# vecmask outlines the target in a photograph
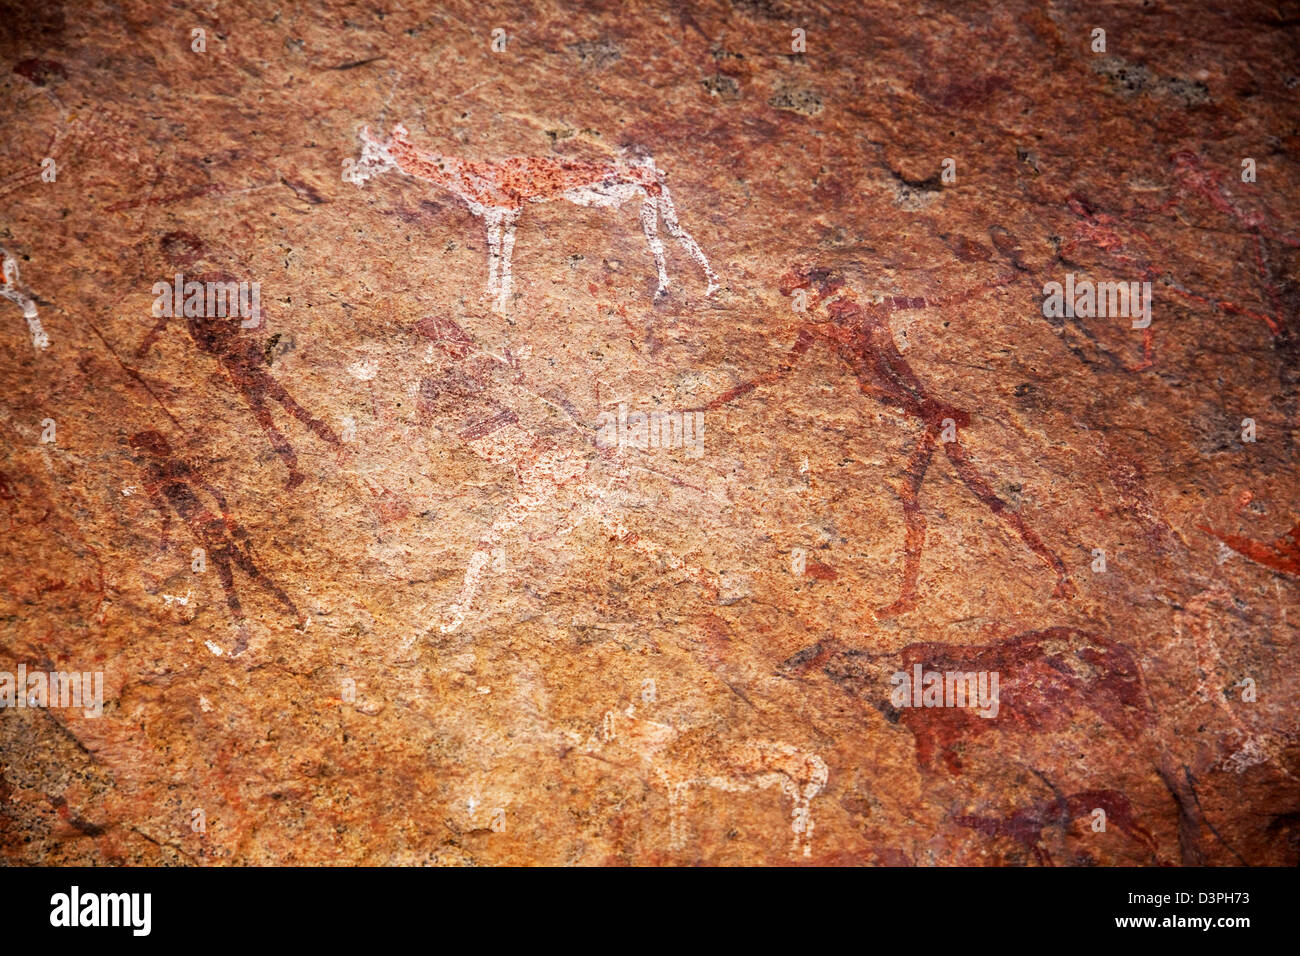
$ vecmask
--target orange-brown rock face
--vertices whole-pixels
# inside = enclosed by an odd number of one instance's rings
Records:
[[[1300,861],[1297,768],[1297,360],[1300,356],[1300,148],[1295,7],[1007,3],[990,7],[728,2],[592,5],[316,4],[310,14],[253,3],[189,6],[127,1],[112,10],[53,4],[0,18],[0,247],[0,859],[7,863],[726,864],[1286,864]]]

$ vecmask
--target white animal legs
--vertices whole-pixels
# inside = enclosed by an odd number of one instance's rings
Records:
[[[516,224],[520,214],[520,210],[506,210],[503,216],[503,233],[501,241],[501,269],[499,277],[499,290],[498,311],[503,312],[508,310],[510,297],[512,289],[512,256],[515,239]]]
[[[658,207],[666,228],[670,235],[678,241],[689,255],[703,268],[709,282],[706,295],[711,295],[719,286],[718,276],[711,268],[706,256],[690,234],[679,224],[670,194],[666,186],[661,186],[658,201]]]
[[[498,292],[498,280],[500,264],[502,222],[503,210],[495,208],[489,208],[484,213],[489,251],[489,266],[488,289],[489,296]]]
[[[521,210],[495,207],[486,209],[484,213],[489,251],[489,265],[488,294],[497,296],[493,308],[500,313],[507,310],[512,289],[512,258],[516,226]]]
[[[22,309],[30,331],[34,347],[39,350],[47,348],[51,343],[40,322],[35,302],[19,289],[20,278],[16,258],[6,250],[0,248],[0,256],[3,260],[3,285],[0,285],[0,295],[12,301]]]
[[[640,211],[640,220],[649,247],[654,257],[658,275],[658,286],[656,297],[664,295],[668,292],[669,281],[666,270],[664,248],[658,234],[658,210],[656,204],[648,197],[644,198]]]

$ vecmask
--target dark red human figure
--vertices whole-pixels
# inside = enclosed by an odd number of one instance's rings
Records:
[[[790,354],[790,364],[722,395],[707,407],[716,409],[757,386],[788,374],[796,360],[818,342],[829,345],[856,375],[862,393],[919,421],[925,429],[906,466],[901,496],[906,532],[902,588],[898,600],[876,612],[881,617],[892,617],[915,608],[917,597],[916,589],[927,524],[917,498],[939,443],[963,482],[990,511],[1018,533],[1027,546],[1057,574],[1056,596],[1070,597],[1075,591],[1062,561],[1048,548],[1018,513],[1011,511],[974,466],[958,436],[971,423],[969,412],[931,396],[895,345],[888,315],[894,310],[923,308],[937,303],[921,298],[891,297],[878,304],[860,304],[839,275],[829,270],[801,265],[782,276],[781,291],[788,296],[801,289],[807,296],[807,312],[815,318],[802,326]],[[815,321],[818,308],[829,321]]]
[[[242,396],[276,452],[283,458],[289,470],[287,488],[293,489],[305,478],[298,470],[296,452],[273,422],[268,401],[276,401],[292,416],[330,444],[339,446],[340,440],[330,427],[305,410],[266,369],[269,362],[264,346],[255,338],[241,334],[239,317],[219,318],[185,316],[186,328],[195,345],[202,351],[214,357],[222,364],[231,383]],[[137,358],[145,353],[170,318],[163,316],[137,350]],[[224,272],[193,277],[192,281],[215,281],[228,283],[236,280]]]
[[[238,656],[246,648],[248,640],[241,603],[234,585],[232,565],[238,566],[249,578],[257,582],[297,618],[299,614],[294,604],[282,590],[259,571],[251,555],[248,533],[227,514],[228,506],[225,498],[187,463],[174,455],[165,437],[156,431],[148,430],[131,435],[128,441],[146,475],[145,491],[163,519],[163,548],[167,547],[172,511],[185,522],[194,541],[204,549],[206,561],[212,563],[217,570],[232,614],[239,623],[239,636],[232,656]],[[200,497],[204,492],[215,501],[218,511],[214,512],[204,505]]]

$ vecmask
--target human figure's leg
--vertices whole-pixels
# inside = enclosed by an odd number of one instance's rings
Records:
[[[878,610],[877,616],[883,618],[892,617],[913,609],[916,603],[916,590],[927,527],[926,519],[919,505],[919,493],[932,460],[937,434],[928,427],[920,437],[906,467],[900,494],[906,531],[903,565],[903,581],[898,599],[890,605]]]
[[[1005,502],[997,496],[989,482],[975,468],[964,448],[957,441],[944,444],[945,451],[961,479],[978,499],[986,505],[992,513],[1016,531],[1028,547],[1056,572],[1058,580],[1053,592],[1059,597],[1073,596],[1074,587],[1060,558],[1050,550],[1027,524],[1019,513],[1007,509]]]

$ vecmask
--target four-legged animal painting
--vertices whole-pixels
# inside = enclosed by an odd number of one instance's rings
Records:
[[[707,295],[717,290],[720,281],[698,243],[680,224],[664,173],[656,168],[651,158],[601,163],[546,157],[516,157],[494,163],[469,161],[424,150],[413,144],[405,127],[397,125],[388,141],[374,139],[367,128],[361,132],[362,154],[347,170],[344,177],[360,186],[374,176],[394,169],[450,192],[464,202],[472,214],[486,223],[489,252],[488,293],[495,293],[497,310],[507,309],[512,292],[512,260],[516,225],[525,204],[564,200],[577,205],[618,208],[628,201],[639,199],[641,224],[658,273],[657,297],[668,294],[669,284],[663,244],[658,234],[658,221],[702,269],[708,281]]]

